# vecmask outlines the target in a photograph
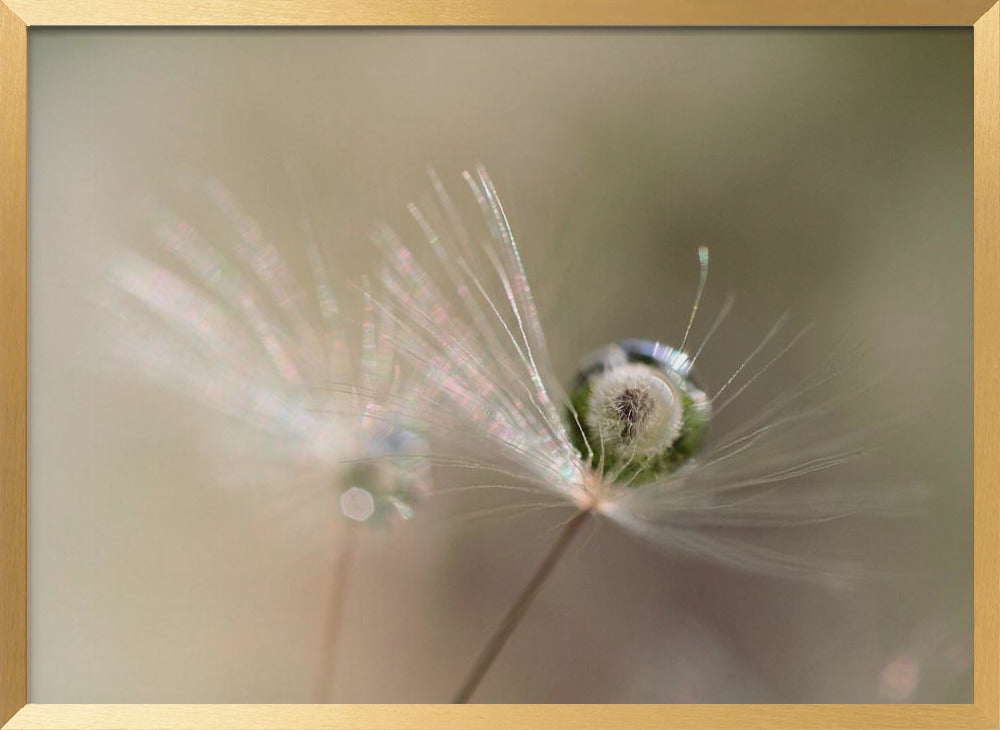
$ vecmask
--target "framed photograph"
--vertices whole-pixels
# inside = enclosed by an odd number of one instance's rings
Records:
[[[11,728],[805,727],[1000,728],[997,412],[1000,236],[1000,5],[990,0],[839,2],[704,2],[399,4],[56,2],[0,0],[0,345],[0,465],[0,725]]]

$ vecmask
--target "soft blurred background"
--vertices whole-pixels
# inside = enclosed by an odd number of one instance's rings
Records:
[[[884,435],[870,477],[928,482],[934,489],[922,518],[817,528],[801,542],[847,543],[903,576],[844,591],[753,575],[666,556],[605,525],[573,547],[474,697],[491,702],[966,702],[972,699],[972,41],[968,30],[32,30],[29,47],[30,181],[29,701],[36,702],[312,702],[339,531],[327,498],[217,484],[212,452],[219,440],[232,439],[226,458],[238,459],[245,434],[220,415],[102,367],[104,315],[94,304],[114,252],[145,239],[134,214],[137,191],[170,199],[169,172],[181,166],[224,182],[281,250],[295,256],[306,215],[343,282],[354,281],[375,262],[366,235],[376,220],[405,221],[405,203],[426,196],[429,163],[458,192],[460,171],[481,160],[493,176],[521,242],[557,367],[567,381],[581,356],[609,341],[634,335],[676,342],[684,328],[697,279],[696,246],[713,249],[705,311],[714,314],[728,291],[738,294],[735,311],[699,364],[704,381],[718,386],[783,312],[815,329],[746,400],[744,415],[852,341],[858,372],[879,379],[869,406],[906,415]],[[476,499],[430,501],[412,523],[363,535],[350,581],[334,699],[345,702],[441,702],[449,699],[486,638],[555,536],[560,517],[545,513],[477,522],[460,517]],[[207,231],[215,224],[194,205],[178,210]]]

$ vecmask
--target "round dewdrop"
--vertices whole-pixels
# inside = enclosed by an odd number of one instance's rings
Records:
[[[571,396],[570,426],[578,449],[611,482],[636,485],[675,471],[689,461],[701,446],[711,415],[709,399],[693,377],[691,359],[680,350],[653,341],[628,339],[606,346],[591,354],[580,367]]]

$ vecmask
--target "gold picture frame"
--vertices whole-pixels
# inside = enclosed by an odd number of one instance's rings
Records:
[[[743,3],[726,0],[579,0],[573,3],[514,0],[400,0],[378,3],[268,0],[87,0],[0,0],[0,355],[0,470],[0,721],[7,728],[487,728],[583,727],[676,728],[735,726],[746,728],[1000,728],[1000,564],[997,545],[1000,528],[1000,419],[1000,359],[996,358],[1000,332],[1000,101],[1000,2],[993,0],[759,0]],[[974,705],[420,705],[86,705],[27,704],[27,359],[27,51],[31,26],[91,26],[95,25],[512,26],[546,25],[603,26],[965,26],[974,29],[974,386],[975,408],[974,470],[975,608]]]

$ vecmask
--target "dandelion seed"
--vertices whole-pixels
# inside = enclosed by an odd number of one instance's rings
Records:
[[[272,460],[276,467],[266,473],[279,484],[314,482],[339,492],[336,501],[344,526],[339,530],[319,679],[318,699],[324,700],[332,690],[339,629],[360,525],[381,525],[413,518],[416,506],[430,489],[430,464],[420,423],[409,417],[411,399],[428,397],[419,384],[407,384],[387,337],[393,326],[390,312],[375,307],[366,281],[362,286],[363,316],[355,343],[347,334],[352,325],[340,311],[321,255],[307,228],[303,242],[313,280],[311,292],[297,282],[288,266],[255,223],[220,183],[188,175],[184,184],[196,199],[209,201],[215,214],[224,220],[231,245],[209,244],[194,227],[153,200],[144,201],[145,213],[156,239],[155,249],[147,256],[123,250],[112,265],[103,301],[112,320],[109,342],[113,361],[127,373],[167,388],[189,401],[247,423],[267,438],[267,452],[238,460],[260,471]],[[245,488],[259,476],[225,476]]]
[[[708,250],[698,249],[701,274],[687,327],[679,347],[643,340],[623,340],[598,351],[585,361],[570,392],[563,391],[548,359],[548,347],[515,239],[493,184],[482,168],[462,175],[485,220],[488,235],[478,237],[460,223],[455,204],[432,172],[437,205],[409,208],[446,276],[436,277],[392,230],[382,227],[374,237],[386,260],[381,280],[397,326],[389,340],[429,387],[439,388],[441,402],[421,413],[431,432],[441,435],[434,448],[460,447],[477,455],[480,462],[525,473],[529,488],[560,498],[578,510],[489,642],[454,700],[467,702],[583,522],[594,515],[672,551],[772,575],[839,584],[863,572],[852,565],[824,563],[718,532],[727,527],[779,528],[834,519],[856,513],[891,514],[905,510],[919,489],[896,486],[804,481],[849,461],[859,451],[837,449],[852,439],[808,426],[830,411],[807,402],[813,386],[788,390],[745,424],[717,438],[710,438],[709,422],[762,378],[805,332],[792,337],[760,368],[756,364],[780,334],[788,317],[781,317],[714,394],[697,383],[691,358],[685,351],[707,281]],[[728,300],[695,353],[698,359],[732,305]]]
[[[322,479],[340,490],[359,485],[377,502],[366,521],[376,522],[411,517],[416,503],[429,490],[429,471],[421,425],[407,416],[409,398],[419,397],[422,391],[407,384],[387,338],[393,326],[390,315],[374,305],[366,282],[361,293],[365,303],[356,346],[346,332],[353,324],[341,315],[320,254],[312,240],[304,243],[314,281],[311,295],[296,281],[287,265],[225,189],[213,180],[189,180],[196,194],[205,195],[227,222],[235,240],[230,253],[208,242],[191,226],[152,200],[144,203],[158,241],[152,257],[123,250],[111,266],[104,304],[113,318],[110,341],[114,362],[124,365],[132,374],[170,389],[190,401],[239,419],[273,438],[269,444],[305,478]]]

